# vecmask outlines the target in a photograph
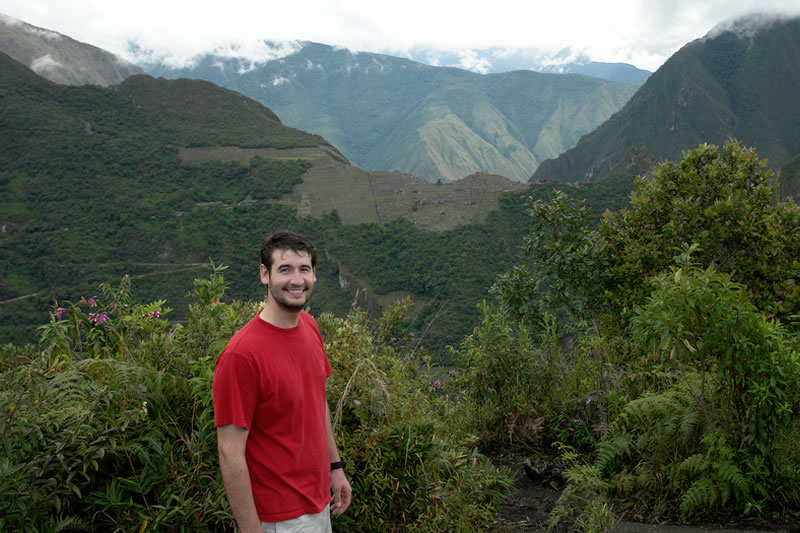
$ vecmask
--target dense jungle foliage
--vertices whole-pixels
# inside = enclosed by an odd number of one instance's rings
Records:
[[[748,517],[764,520],[795,518],[800,502],[800,422],[796,414],[800,397],[797,325],[800,297],[795,283],[800,265],[800,209],[793,203],[777,203],[770,173],[755,152],[732,142],[721,148],[701,144],[680,162],[659,164],[650,180],[637,182],[629,207],[607,212],[599,223],[585,202],[556,191],[550,200],[530,199],[531,226],[519,262],[496,282],[492,299],[478,306],[480,318],[472,332],[450,348],[451,368],[434,365],[422,339],[407,330],[413,302],[404,299],[374,319],[355,307],[347,317],[317,314],[334,372],[327,389],[338,438],[357,497],[349,511],[333,523],[338,531],[474,531],[488,526],[511,482],[508,472],[493,466],[487,455],[512,448],[526,450],[533,460],[558,454],[568,466],[567,485],[550,521],[557,530],[601,531],[632,512],[653,519],[719,520]],[[254,314],[258,304],[227,300],[222,266],[213,266],[209,278],[196,280],[184,323],[171,322],[164,300],[143,304],[132,297],[130,278],[70,302],[60,300],[38,332],[39,345],[5,345],[0,352],[0,405],[3,446],[0,450],[0,530],[24,531],[225,531],[232,526],[217,467],[210,389],[215,358],[235,330]]]

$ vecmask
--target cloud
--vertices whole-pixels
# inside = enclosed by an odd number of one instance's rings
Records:
[[[224,59],[237,59],[243,61],[240,70],[244,67],[244,72],[252,70],[261,64],[297,53],[306,44],[300,41],[274,41],[261,39],[243,41],[228,40],[208,44],[207,48],[177,49],[171,50],[157,44],[142,40],[132,40],[127,43],[125,54],[129,60],[135,63],[162,63],[175,68],[192,67],[201,55],[208,54],[214,55]]]
[[[25,23],[21,20],[2,13],[0,13],[0,21],[10,26],[17,26],[22,25]]]
[[[277,87],[286,83],[289,83],[290,80],[288,78],[278,75],[277,75],[273,78],[272,85],[273,87]]]
[[[127,60],[159,59],[178,67],[211,50],[260,63],[290,54],[299,41],[311,41],[344,47],[350,50],[397,54],[414,48],[452,51],[495,48],[534,49],[551,54],[568,47],[585,54],[593,61],[627,61],[653,71],[683,44],[701,37],[721,21],[758,9],[793,14],[800,13],[798,0],[657,0],[611,0],[607,3],[585,0],[560,0],[556,2],[520,2],[516,0],[494,0],[489,8],[477,0],[406,0],[402,2],[376,2],[372,0],[307,0],[303,2],[254,2],[250,0],[226,0],[223,8],[208,0],[190,3],[185,0],[100,1],[96,0],[3,0],[2,11],[29,23],[48,28],[124,56]],[[464,55],[463,64],[479,71],[487,66],[478,58]],[[265,44],[265,40],[288,44],[276,47]]]
[[[491,60],[486,57],[478,57],[476,51],[471,49],[461,50],[459,54],[459,61],[458,66],[463,69],[485,74],[491,69],[492,65]]]
[[[720,23],[710,30],[704,39],[713,38],[729,31],[734,33],[746,39],[752,39],[756,33],[764,28],[789,17],[778,13],[755,12],[740,17],[726,20]]]
[[[58,41],[62,39],[62,35],[56,32],[31,26],[25,26],[25,32],[53,41]]]
[[[53,71],[64,68],[64,65],[63,65],[52,58],[50,54],[47,54],[32,61],[30,67],[34,72],[40,73],[49,71]]]

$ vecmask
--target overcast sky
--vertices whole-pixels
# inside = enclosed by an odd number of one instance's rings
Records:
[[[555,0],[546,3],[533,0],[407,0],[387,2],[380,0],[122,0],[0,0],[0,12],[40,27],[47,28],[129,58],[128,43],[132,41],[177,64],[194,55],[235,41],[248,45],[261,40],[307,40],[365,51],[403,55],[404,51],[414,47],[455,51],[489,47],[532,48],[553,52],[569,46],[596,61],[626,62],[653,71],[686,42],[703,36],[718,23],[756,10],[800,16],[800,0],[657,0]]]

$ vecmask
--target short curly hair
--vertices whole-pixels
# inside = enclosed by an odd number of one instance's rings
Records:
[[[261,249],[261,263],[267,267],[267,271],[271,272],[273,257],[274,250],[292,250],[296,252],[303,252],[308,253],[311,259],[312,268],[316,266],[316,250],[312,243],[304,235],[289,231],[278,231],[263,237]]]

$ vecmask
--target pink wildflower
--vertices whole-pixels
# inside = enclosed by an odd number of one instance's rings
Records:
[[[98,306],[97,305],[96,296],[91,296],[88,300],[83,297],[81,297],[80,303],[85,303],[89,304],[89,306],[93,308]]]
[[[439,389],[441,387],[441,383],[438,379],[434,381],[433,384],[432,384],[435,389]]]
[[[54,314],[57,320],[61,320],[65,318],[69,313],[69,309],[67,309],[63,307],[57,307],[57,308]]]
[[[104,323],[110,319],[110,315],[105,311],[96,314],[94,313],[89,313],[88,317],[90,321],[94,324]]]

